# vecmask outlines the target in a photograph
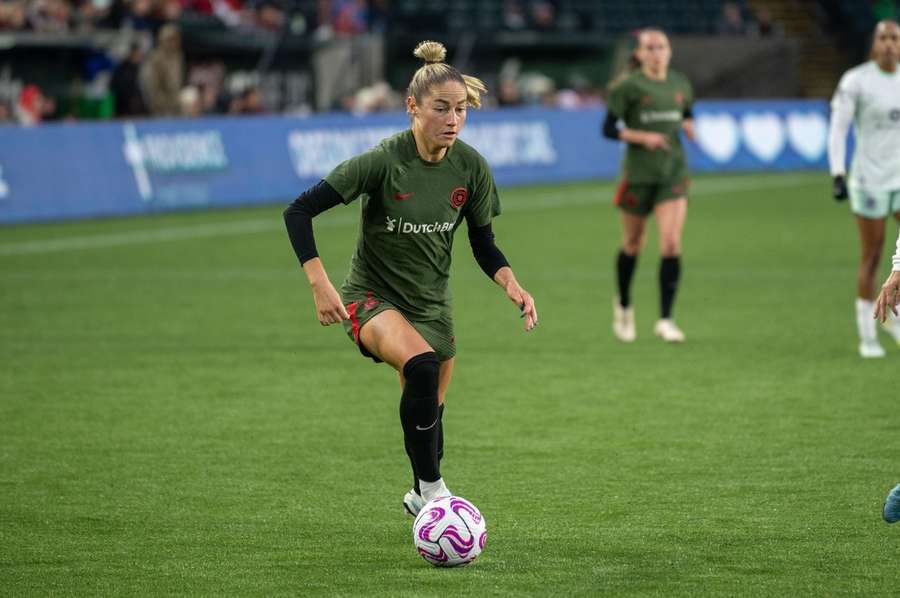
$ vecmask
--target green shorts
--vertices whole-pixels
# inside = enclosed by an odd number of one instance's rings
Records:
[[[686,197],[690,180],[686,177],[655,183],[630,183],[627,179],[623,179],[618,188],[614,200],[615,205],[624,211],[637,215],[646,216],[652,213],[656,205],[664,202]]]
[[[848,188],[852,213],[866,218],[875,219],[882,219],[893,213],[900,212],[900,189],[876,192],[868,191],[856,185],[850,184]]]
[[[431,347],[442,362],[453,358],[456,353],[455,339],[452,318],[447,316],[432,320],[423,321],[413,319],[401,309],[390,302],[372,292],[350,292],[345,289],[343,299],[350,318],[343,322],[345,330],[352,341],[356,344],[363,355],[372,359],[377,363],[382,362],[376,356],[372,355],[360,341],[360,331],[371,318],[380,313],[387,310],[394,310],[404,316],[408,321]]]

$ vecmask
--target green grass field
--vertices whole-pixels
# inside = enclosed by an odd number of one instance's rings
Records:
[[[635,286],[639,340],[629,347],[615,342],[610,331],[613,261],[620,234],[609,182],[506,189],[495,231],[522,284],[536,297],[541,326],[525,335],[516,309],[476,266],[461,233],[452,278],[459,352],[445,419],[448,448],[442,471],[451,489],[476,503],[486,516],[490,534],[485,552],[471,568],[435,570],[416,555],[400,500],[410,481],[398,417],[399,388],[395,373],[361,358],[339,327],[322,328],[280,220],[283,206],[0,229],[0,596],[107,595],[573,596],[896,595],[900,530],[881,521],[882,497],[900,478],[896,384],[900,350],[891,344],[886,360],[865,362],[857,357],[853,306],[858,239],[846,207],[833,203],[824,173],[698,177],[685,233],[684,276],[676,314],[689,339],[684,346],[666,346],[650,334],[657,310],[655,240],[640,258]],[[318,245],[334,281],[339,283],[354,245],[357,207],[335,209],[316,220]]]

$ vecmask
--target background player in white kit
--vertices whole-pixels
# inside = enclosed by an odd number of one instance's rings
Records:
[[[885,237],[886,219],[891,213],[900,221],[900,73],[897,68],[900,57],[900,28],[895,20],[883,20],[876,25],[871,54],[872,60],[847,71],[841,79],[831,103],[832,112],[829,142],[830,171],[834,179],[834,198],[840,201],[850,197],[851,208],[857,219],[861,242],[861,259],[857,280],[856,318],[860,339],[859,353],[863,357],[883,357],[885,353],[877,338],[876,325],[872,317],[875,294],[875,282]],[[849,180],[845,181],[846,138],[851,122],[854,126],[856,144],[850,171]],[[883,326],[900,344],[900,320],[892,318]]]

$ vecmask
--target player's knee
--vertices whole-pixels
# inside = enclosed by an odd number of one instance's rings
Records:
[[[403,366],[403,373],[406,383],[415,396],[437,397],[439,381],[440,365],[436,352],[429,351],[410,358]]]
[[[681,254],[681,247],[680,240],[676,239],[663,239],[660,244],[660,249],[662,257],[675,257]]]
[[[872,252],[874,253],[869,253],[863,256],[861,266],[861,271],[867,276],[873,276],[877,273],[881,257],[880,252]]]
[[[636,256],[641,250],[643,243],[643,236],[638,236],[634,237],[630,236],[626,236],[623,241],[623,245],[622,249],[624,253],[630,256]]]

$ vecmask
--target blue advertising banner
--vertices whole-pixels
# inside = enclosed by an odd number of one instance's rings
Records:
[[[390,113],[362,117],[340,114],[296,118],[287,116],[57,124],[31,128],[0,126],[0,223],[122,215],[209,206],[227,206],[289,200],[324,176],[342,160],[371,148],[380,140],[409,125],[405,113]],[[500,186],[616,177],[622,153],[622,144],[603,139],[599,132],[604,113],[602,109],[573,110],[527,108],[472,112],[461,137],[485,155]],[[824,101],[722,101],[698,103],[695,107],[697,141],[686,145],[692,171],[826,169],[827,105]]]

